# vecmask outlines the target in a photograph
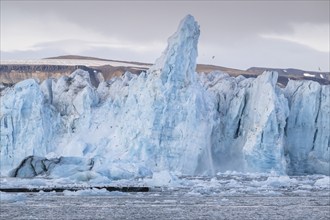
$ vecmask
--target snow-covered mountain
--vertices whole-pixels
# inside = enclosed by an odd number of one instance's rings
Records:
[[[199,27],[192,16],[188,15],[182,20],[176,33],[169,38],[167,47],[161,56],[147,72],[137,75],[127,72],[124,76],[107,81],[101,81],[97,88],[92,85],[89,72],[78,70],[57,80],[53,79],[46,80],[40,85],[33,79],[22,81],[2,92],[1,105],[1,175],[28,177],[39,175],[48,175],[52,177],[69,177],[86,180],[99,177],[113,179],[145,177],[160,172],[167,171],[177,175],[210,175],[228,170],[234,170],[242,172],[276,172],[282,174],[312,174],[317,173],[330,175],[330,86],[310,81],[290,81],[283,90],[276,85],[278,74],[274,72],[265,72],[257,78],[232,77],[219,71],[206,74],[195,74]]]

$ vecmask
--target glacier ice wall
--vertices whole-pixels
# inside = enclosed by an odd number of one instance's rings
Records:
[[[244,172],[269,172],[273,171],[283,174],[321,173],[329,175],[330,91],[329,86],[322,86],[315,82],[303,81],[290,81],[286,88],[282,89],[277,86],[277,72],[266,72],[256,78],[230,77],[225,73],[217,72],[206,74],[195,73],[199,27],[192,16],[188,15],[182,20],[176,33],[169,38],[167,47],[161,56],[147,72],[136,75],[127,72],[124,76],[101,82],[96,89],[91,82],[90,75],[81,69],[66,77],[46,80],[40,85],[32,79],[21,82],[3,92],[1,99],[1,174],[28,177],[35,175],[49,175],[53,177],[81,176],[91,178],[95,176],[103,176],[113,179],[142,177],[150,175],[154,172],[169,171],[178,175],[209,175],[228,170],[234,170]],[[52,168],[38,167],[46,163],[52,164]]]
[[[9,89],[3,97],[1,97],[1,137],[1,153],[0,151],[1,159],[0,163],[2,171],[7,166],[11,167],[16,166],[22,159],[28,155],[44,155],[55,150],[54,139],[57,129],[59,118],[54,107],[49,105],[45,102],[45,98],[38,83],[34,79],[30,79],[17,83],[14,87]]]
[[[285,150],[290,159],[288,172],[293,174],[310,173],[324,173],[329,175],[330,171],[330,97],[330,86],[323,85],[310,81],[290,81],[284,91],[286,97],[288,98],[290,107],[290,114],[287,120],[287,125],[285,129],[286,136],[285,143]]]
[[[281,91],[276,87],[277,73],[271,72],[267,72],[255,79],[237,79],[227,76],[223,79],[214,78],[208,86],[211,91],[217,95],[218,117],[220,122],[212,135],[212,154],[218,170],[224,171],[228,169],[235,169],[239,170],[243,167],[243,171],[260,172],[266,172],[274,170],[281,173],[285,171],[286,164],[284,158],[284,154],[283,145],[285,121],[288,114],[287,101]],[[214,85],[212,81],[216,81]]]

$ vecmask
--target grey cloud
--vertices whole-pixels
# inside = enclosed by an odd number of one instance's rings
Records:
[[[253,66],[258,66],[278,68],[295,68],[313,71],[318,71],[319,66],[324,71],[329,71],[330,61],[329,53],[320,52],[307,47],[303,45],[294,43],[292,42],[260,38],[256,41],[249,41],[249,40],[237,42],[236,44],[226,45],[218,44],[220,45],[208,45],[207,53],[203,53],[203,48],[200,48],[198,61],[201,63],[217,64],[221,63],[227,67],[246,69]],[[215,55],[215,60],[210,58]]]
[[[1,2],[1,22],[4,26],[9,19],[19,20],[33,15],[46,21],[49,16],[60,18],[68,22],[74,23],[90,31],[101,33],[107,37],[113,37],[123,41],[141,44],[152,41],[165,42],[170,35],[176,30],[179,20],[188,13],[193,14],[201,27],[200,48],[199,62],[218,62],[214,64],[239,68],[261,65],[261,66],[313,68],[317,65],[326,66],[329,70],[329,53],[321,53],[301,45],[269,39],[261,39],[258,34],[267,33],[283,33],[287,34],[293,31],[291,24],[296,23],[329,24],[329,1],[199,1],[163,1],[159,2],[143,1],[44,1],[26,2],[14,1],[12,2]],[[83,52],[86,55],[93,55],[106,58],[117,59],[134,59],[140,61],[152,62],[160,55],[154,52],[143,55],[122,49],[92,48]],[[50,50],[57,53],[55,43],[51,44],[39,44],[40,50],[33,55],[50,54]],[[210,60],[211,54],[216,55],[216,59]],[[24,52],[17,56],[29,55]],[[59,30],[59,34],[63,31],[70,30]]]
[[[47,50],[42,49],[38,50],[25,50],[27,51],[18,50],[9,52],[5,51],[0,51],[1,56],[0,56],[2,60],[14,60],[33,59],[41,59],[43,58],[57,56],[64,55],[62,50]]]
[[[100,31],[106,34],[121,37],[134,38],[140,40],[152,38],[163,38],[173,31],[180,19],[188,13],[193,14],[199,22],[206,33],[225,34],[235,35],[239,33],[248,34],[253,34],[259,31],[271,30],[277,32],[286,32],[291,29],[288,24],[294,22],[329,23],[329,2],[325,1],[270,1],[266,2],[258,1],[221,1],[217,2],[189,1],[170,2],[162,1],[158,2],[144,1],[83,1],[79,2],[75,1],[63,2],[65,1],[25,2],[15,2],[8,4],[13,17],[18,17],[21,15],[37,14],[41,18],[46,15],[51,15],[58,16],[76,24]]]

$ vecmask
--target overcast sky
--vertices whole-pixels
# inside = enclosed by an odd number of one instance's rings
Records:
[[[288,68],[298,68],[313,71],[329,71],[329,27],[329,1],[205,1],[95,1],[1,1],[1,59],[31,59],[70,54],[85,55],[111,59],[147,62],[154,62],[165,48],[167,39],[176,29],[181,19],[188,14],[192,14],[199,23],[201,31],[198,62],[242,69],[246,69],[253,66]]]

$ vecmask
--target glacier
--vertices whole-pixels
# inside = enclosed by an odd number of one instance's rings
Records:
[[[286,87],[282,88],[277,85],[277,72],[266,71],[256,78],[232,77],[223,72],[196,73],[197,44],[200,33],[199,26],[192,15],[188,15],[180,23],[178,29],[168,40],[168,46],[152,67],[146,72],[137,75],[127,72],[121,77],[117,77],[107,81],[100,79],[99,85],[92,84],[90,73],[78,69],[70,75],[55,79],[49,78],[40,84],[33,79],[22,81],[1,92],[1,127],[0,166],[1,176],[31,177],[38,176],[47,176],[55,178],[73,178],[84,180],[100,177],[112,180],[146,177],[164,173],[171,175],[212,175],[229,170],[241,172],[274,173],[292,175],[315,174],[330,175],[330,86],[310,81],[298,81],[290,80]]]

